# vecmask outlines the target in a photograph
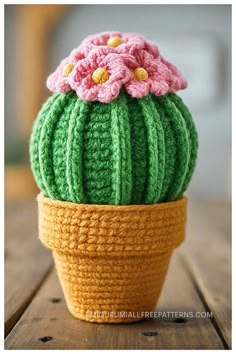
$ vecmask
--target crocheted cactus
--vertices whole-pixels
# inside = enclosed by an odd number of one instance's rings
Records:
[[[123,205],[132,204],[148,204],[176,200],[184,193],[192,176],[197,156],[197,134],[190,112],[175,91],[186,87],[186,82],[174,66],[166,61],[160,56],[158,48],[153,44],[136,35],[125,35],[118,33],[105,33],[85,40],[79,48],[73,51],[68,58],[64,59],[55,72],[48,78],[47,85],[54,93],[46,102],[39,113],[33,129],[30,145],[31,164],[34,176],[39,188],[50,198],[78,203]]]

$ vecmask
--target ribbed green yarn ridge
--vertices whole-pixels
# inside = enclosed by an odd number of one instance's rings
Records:
[[[30,158],[31,168],[36,181],[38,186],[40,190],[45,191],[45,187],[42,178],[40,170],[39,159],[40,154],[39,151],[39,141],[42,127],[45,121],[46,117],[49,113],[49,109],[55,107],[56,103],[60,98],[59,95],[53,95],[48,98],[48,99],[43,105],[39,113],[38,114],[33,126],[32,132],[30,140]]]
[[[175,164],[177,152],[177,148],[175,138],[175,134],[171,120],[166,117],[166,113],[164,107],[160,103],[160,98],[156,99],[154,95],[152,98],[156,107],[156,109],[159,114],[161,122],[163,129],[163,135],[165,154],[164,156],[165,162],[164,174],[162,186],[159,202],[163,202],[166,201],[166,197],[168,193],[168,191],[171,186],[173,178],[175,171]]]
[[[83,155],[83,136],[86,119],[88,115],[90,103],[86,102],[79,99],[76,102],[69,121],[68,134],[66,150],[66,167],[67,165],[66,174],[67,181],[69,188],[69,197],[72,202],[79,203],[85,203],[86,199],[84,190],[82,173]]]
[[[87,117],[86,123],[84,127],[83,144],[83,169],[82,173],[85,197],[87,201],[92,204],[98,204],[96,203],[106,204],[108,200],[112,200],[112,176],[113,172],[112,161],[112,147],[111,124],[111,109],[110,105],[102,105],[98,102],[93,102],[90,107],[90,113]]]
[[[170,97],[167,96],[158,98],[158,103],[163,107],[165,114],[165,119],[169,120],[172,128],[174,132],[174,137],[176,149],[176,154],[174,170],[174,174],[172,175],[171,182],[167,191],[167,195],[165,197],[166,200],[176,200],[177,196],[182,190],[182,186],[184,182],[187,172],[190,157],[189,144],[189,139],[186,124],[180,112],[177,108],[169,98]],[[168,138],[166,136],[166,141]],[[156,100],[156,98],[153,99]]]
[[[173,93],[158,97],[150,94],[140,99],[131,98],[123,89],[117,99],[108,104],[97,102],[87,102],[78,98],[74,92],[52,95],[43,106],[34,125],[30,143],[30,154],[32,170],[39,188],[49,197],[56,199],[80,203],[124,205],[131,204],[149,204],[178,199],[184,192],[192,176],[197,156],[197,133],[190,113],[179,97]]]
[[[187,172],[181,188],[176,198],[182,197],[181,196],[187,188],[192,176],[195,166],[197,158],[198,144],[198,135],[190,112],[187,107],[179,96],[171,92],[168,96],[173,103],[179,111],[185,121],[189,138],[190,151],[189,153],[190,155],[188,167],[188,171]]]
[[[111,103],[111,126],[112,142],[113,152],[112,156],[113,164],[113,174],[112,189],[114,196],[114,200],[113,204],[118,205],[123,205],[130,204],[132,188],[131,161],[131,152],[130,133],[129,114],[127,104],[127,100],[124,91],[122,91],[118,98]]]
[[[151,204],[155,203],[159,200],[162,188],[163,181],[164,175],[164,167],[165,163],[164,154],[164,134],[159,114],[152,99],[151,95],[148,95],[138,100],[138,101],[142,109],[144,120],[146,127],[146,134],[148,150],[148,158],[147,181],[147,186],[144,201],[145,204]]]
[[[49,108],[49,110],[42,127],[39,142],[39,166],[44,186],[46,193],[50,198],[54,198],[58,199],[60,196],[56,187],[55,181],[54,170],[54,166],[52,163],[52,146],[51,142],[52,142],[55,129],[58,122],[58,118],[62,115],[66,107],[69,100],[70,95],[63,95],[57,98],[56,104]]]
[[[128,107],[129,113],[129,121],[131,129],[130,128],[131,146],[131,163],[132,179],[131,204],[142,204],[145,197],[145,195],[147,184],[147,177],[148,155],[148,148],[146,134],[146,128],[142,110],[138,99],[135,99],[128,95],[127,96]]]
[[[54,131],[52,142],[53,169],[54,171],[54,182],[56,186],[59,195],[59,199],[66,200],[69,195],[69,185],[67,182],[67,170],[68,166],[67,161],[67,154],[65,153],[67,150],[67,141],[69,125],[72,113],[76,106],[76,102],[78,102],[76,95],[71,95],[70,99],[65,109],[63,117],[57,117],[59,118]]]

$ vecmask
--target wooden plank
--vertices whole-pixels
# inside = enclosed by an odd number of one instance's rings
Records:
[[[229,204],[203,202],[193,203],[189,202],[189,212],[187,238],[185,243],[182,249],[186,266],[190,273],[195,283],[200,295],[206,306],[213,311],[215,325],[226,346],[231,349],[231,208]]]
[[[5,344],[5,349],[130,349],[223,349],[223,345],[210,319],[206,318],[195,318],[184,321],[174,317],[149,319],[145,321],[131,324],[99,324],[76,320],[68,311],[54,270],[48,277],[30,305],[7,338]],[[175,255],[172,259],[170,268],[157,311],[182,311],[203,312],[205,309],[188,273]]]
[[[37,234],[37,210],[36,201],[29,203],[20,203],[6,206],[5,213],[5,334],[8,334],[29,303],[32,297],[51,268],[52,264],[50,251],[46,250],[39,242]]]

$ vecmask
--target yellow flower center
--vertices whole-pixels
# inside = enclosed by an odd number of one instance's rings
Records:
[[[148,72],[143,68],[141,67],[136,68],[133,72],[135,77],[135,79],[141,81],[148,80],[149,76],[148,77]]]
[[[92,80],[97,84],[102,84],[106,82],[109,78],[109,72],[104,68],[98,68],[93,72],[92,76]]]
[[[116,47],[123,43],[123,40],[122,42],[121,38],[115,36],[110,38],[109,38],[107,42],[107,45],[111,47]]]
[[[66,65],[63,69],[63,76],[66,77],[71,73],[74,67],[74,64],[70,63]]]

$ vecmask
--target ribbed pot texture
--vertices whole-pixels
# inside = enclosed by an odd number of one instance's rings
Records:
[[[75,317],[92,322],[129,322],[138,321],[145,318],[145,313],[153,311],[160,294],[168,268],[170,258],[174,249],[181,244],[185,237],[186,207],[187,199],[183,197],[177,201],[150,205],[115,206],[79,204],[55,200],[45,197],[42,193],[38,196],[39,214],[39,236],[44,245],[52,250],[58,274],[69,310]]]
[[[47,196],[54,199],[79,203],[111,205],[150,204],[175,200],[182,196],[188,185],[194,169],[197,153],[197,135],[191,115],[179,96],[173,93],[158,97],[151,94],[139,99],[132,98],[123,90],[117,99],[108,104],[83,101],[73,92],[62,94],[53,94],[44,105],[39,113],[33,129],[30,145],[30,154],[32,170],[39,188]]]

